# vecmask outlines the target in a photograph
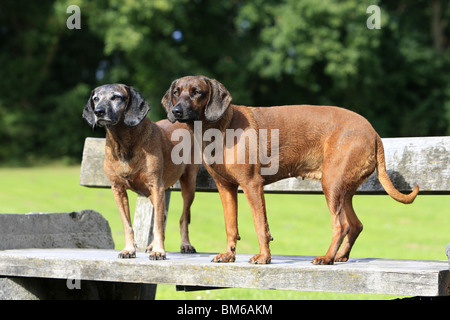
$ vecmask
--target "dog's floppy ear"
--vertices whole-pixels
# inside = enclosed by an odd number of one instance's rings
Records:
[[[137,126],[145,118],[147,114],[150,110],[150,107],[142,95],[136,90],[132,87],[124,85],[125,88],[128,94],[128,102],[127,107],[124,113],[124,122],[127,126],[132,127]]]
[[[232,100],[232,98],[225,86],[218,81],[214,79],[205,78],[206,82],[210,84],[210,95],[209,100],[205,109],[205,117],[207,121],[213,122],[217,121],[222,118],[230,104]]]
[[[82,116],[88,123],[92,128],[93,130],[95,127],[95,115],[93,111],[92,102],[92,96],[93,96],[95,92],[95,88],[94,90],[92,90],[88,101],[84,108]]]
[[[176,120],[172,112],[171,111],[173,107],[172,100],[171,96],[175,85],[178,80],[174,80],[169,88],[166,92],[161,101],[161,103],[166,111],[168,120],[172,123],[174,123]]]

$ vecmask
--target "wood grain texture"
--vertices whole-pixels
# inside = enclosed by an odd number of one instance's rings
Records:
[[[273,256],[271,265],[255,265],[247,263],[251,255],[239,254],[235,263],[225,264],[212,263],[213,254],[201,253],[190,255],[169,252],[165,261],[150,261],[145,253],[139,252],[136,259],[118,259],[116,250],[86,249],[21,249],[0,251],[0,274],[28,277],[34,277],[110,281],[115,282],[168,284],[192,286],[227,287],[287,290],[316,291],[425,296],[448,296],[450,277],[447,261],[432,261],[398,260],[363,258],[352,258],[346,263],[337,263],[332,266],[317,266],[311,264],[313,257],[299,256]]]

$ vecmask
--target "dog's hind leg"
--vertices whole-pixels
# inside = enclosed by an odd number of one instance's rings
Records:
[[[323,184],[323,189],[327,202],[329,210],[331,214],[332,224],[332,238],[331,243],[328,250],[324,256],[318,256],[313,260],[313,264],[320,264],[324,265],[333,264],[337,252],[345,237],[349,230],[348,226],[344,217],[345,189],[338,186],[330,187]]]
[[[333,232],[331,244],[325,256],[316,257],[313,261],[314,264],[332,264],[336,261],[347,261],[352,247],[362,230],[362,224],[357,217],[353,208],[352,199],[357,189],[370,175],[375,170],[374,153],[373,154],[374,146],[370,144],[370,140],[365,140],[358,144],[354,143],[349,148],[341,148],[345,151],[340,152],[340,148],[336,147],[329,151],[330,156],[324,160],[322,175],[322,186],[332,218],[332,222]],[[338,254],[338,250],[346,236],[347,237]]]
[[[348,228],[348,232],[346,237],[334,260],[336,262],[344,262],[348,261],[351,249],[357,238],[363,229],[363,225],[357,217],[352,204],[352,199],[353,195],[346,197],[344,204],[344,213],[343,217],[345,221],[346,228]]]

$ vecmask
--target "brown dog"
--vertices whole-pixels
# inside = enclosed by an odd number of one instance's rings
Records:
[[[196,179],[199,165],[191,164],[185,164],[175,165],[171,160],[171,151],[175,144],[170,138],[173,131],[179,128],[186,128],[186,125],[180,124],[175,125],[163,120],[156,124],[146,117],[150,107],[144,99],[134,88],[120,84],[102,85],[93,90],[83,112],[83,118],[93,127],[97,125],[106,127],[105,172],[111,184],[112,189],[121,217],[125,233],[125,247],[119,254],[119,258],[134,258],[136,254],[133,229],[131,223],[128,199],[126,189],[131,190],[143,196],[150,198],[155,208],[154,239],[147,249],[150,253],[150,260],[165,259],[164,237],[165,203],[165,190],[180,180],[184,203],[182,216],[180,221],[181,241],[181,252],[188,253],[196,252],[194,248],[189,242],[188,225],[190,221],[190,207],[194,198]]]
[[[229,141],[228,136],[239,129],[244,132],[267,130],[279,138],[275,145],[267,145],[267,154],[274,152],[270,166],[259,159],[254,163],[247,162],[243,164],[227,161],[228,153],[232,153],[231,159],[239,155],[240,142],[222,147],[227,153],[221,161],[205,164],[206,168],[216,182],[224,210],[227,239],[227,252],[217,255],[213,261],[220,262],[231,262],[235,260],[236,242],[239,238],[237,226],[237,189],[240,185],[246,196],[251,209],[260,247],[260,253],[251,258],[250,262],[264,264],[271,262],[269,243],[272,239],[267,222],[263,186],[288,177],[303,177],[321,180],[328,207],[331,214],[333,231],[331,244],[326,254],[315,258],[313,264],[332,264],[336,261],[347,261],[353,244],[362,230],[362,226],[353,209],[352,198],[359,186],[377,169],[378,178],[389,195],[401,203],[412,203],[419,191],[418,185],[409,195],[405,195],[396,190],[386,173],[384,151],[381,139],[367,120],[354,112],[336,107],[301,105],[293,106],[263,107],[249,107],[230,104],[232,99],[226,88],[218,81],[200,76],[190,76],[173,81],[162,100],[170,121],[187,122],[191,128],[196,126],[195,120],[201,121],[202,133],[212,128],[220,130],[224,137],[223,144]],[[262,174],[262,169],[270,169],[274,164],[278,165],[277,170],[268,174]],[[253,145],[258,145],[261,154],[261,141],[253,141]],[[203,150],[209,144],[203,140]],[[252,142],[244,148],[247,153]]]

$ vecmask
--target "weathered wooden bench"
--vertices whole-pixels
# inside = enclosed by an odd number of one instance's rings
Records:
[[[273,256],[270,265],[252,265],[247,262],[250,255],[238,254],[236,262],[229,264],[218,264],[210,262],[214,254],[200,253],[191,255],[169,252],[165,261],[150,261],[146,255],[138,254],[137,259],[117,259],[117,251],[110,249],[17,249],[0,251],[0,276],[70,279],[75,269],[79,280],[150,284],[170,284],[187,289],[207,287],[230,288],[236,287],[245,288],[378,294],[417,296],[448,296],[450,283],[449,261],[398,260],[366,258],[352,258],[346,263],[338,263],[333,266],[316,266],[311,264],[312,257],[298,256]],[[418,183],[421,188],[421,194],[450,194],[450,137],[428,137],[424,138],[395,138],[383,139],[385,150],[388,173],[396,188],[403,192],[408,192]],[[110,184],[103,172],[104,150],[105,139],[87,138],[85,143],[80,178],[80,185],[96,188],[109,188]],[[151,239],[153,207],[148,199],[138,196],[134,220],[135,237],[138,249],[143,250]],[[322,192],[320,182],[291,178],[266,186],[267,193],[292,193],[301,194]],[[385,194],[374,173],[357,191],[361,194]],[[203,167],[197,179],[197,191],[216,191],[216,185]],[[166,192],[166,199],[170,200],[170,192],[179,190],[178,184]],[[450,256],[450,246],[447,246],[447,255]]]
[[[91,280],[82,282],[79,274],[84,266],[80,266],[76,261],[72,262],[69,258],[76,257],[78,252],[114,250],[114,243],[110,227],[107,220],[98,212],[91,210],[84,210],[76,212],[56,213],[0,214],[0,252],[1,257],[0,278],[0,300],[87,299],[150,299],[155,297],[155,285],[123,282]],[[44,266],[50,256],[57,252],[58,254],[56,259],[62,263],[60,269],[53,267]],[[55,274],[62,271],[66,273],[64,277],[59,277]],[[23,260],[19,261],[20,256]]]

